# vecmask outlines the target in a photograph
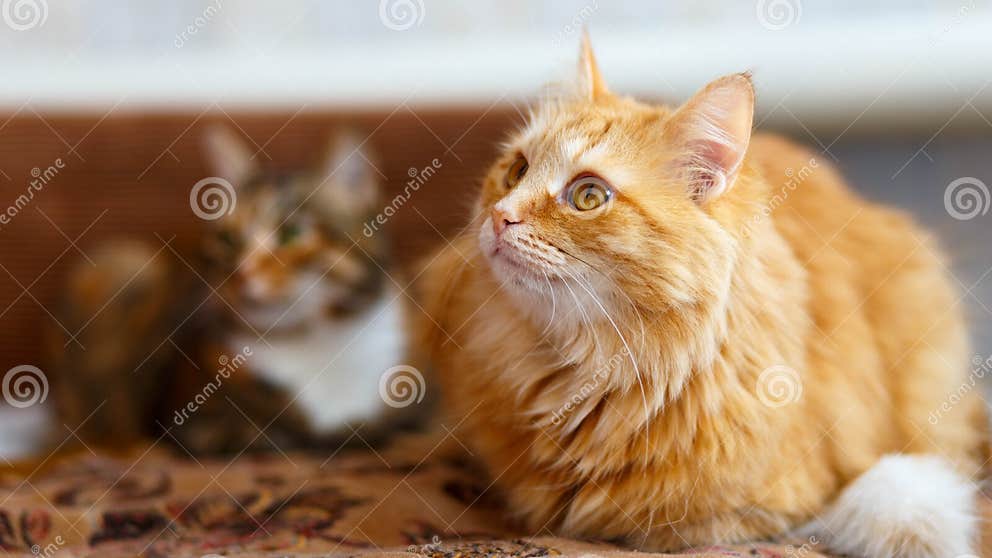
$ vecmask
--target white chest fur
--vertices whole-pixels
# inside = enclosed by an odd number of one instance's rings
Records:
[[[228,341],[232,351],[239,351],[246,345],[253,349],[246,366],[255,374],[286,390],[296,406],[308,417],[314,430],[319,433],[333,431],[349,422],[358,422],[375,417],[384,407],[379,391],[379,379],[387,369],[403,362],[405,350],[401,300],[388,291],[378,303],[356,316],[345,319],[322,320],[302,332],[269,338],[267,344],[248,336],[236,336]]]

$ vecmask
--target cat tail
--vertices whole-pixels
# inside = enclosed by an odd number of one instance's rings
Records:
[[[949,462],[935,455],[890,454],[884,457],[845,488],[834,502],[816,519],[799,529],[799,535],[815,539],[833,552],[861,558],[952,558],[974,556],[978,533],[978,520],[976,513],[977,486],[954,469]]]
[[[69,441],[106,447],[127,447],[147,435],[146,428],[152,424],[149,412],[163,396],[161,381],[168,363],[175,359],[166,344],[174,321],[167,319],[175,307],[181,283],[174,277],[173,266],[161,249],[137,240],[121,239],[108,241],[91,248],[86,259],[75,262],[68,271],[56,311],[59,328],[50,328],[46,336],[46,369],[50,374],[59,426],[63,424],[77,435]],[[60,427],[53,432],[51,442],[65,444],[65,433]]]

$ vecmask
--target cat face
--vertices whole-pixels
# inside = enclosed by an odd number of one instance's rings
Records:
[[[749,77],[740,74],[717,80],[676,111],[610,95],[602,81],[587,41],[583,47],[578,95],[539,106],[524,129],[512,138],[484,181],[479,208],[484,219],[479,231],[479,242],[496,278],[511,292],[525,299],[527,305],[548,308],[553,301],[574,300],[579,306],[643,301],[670,307],[696,302],[725,287],[732,262],[732,239],[714,219],[725,194],[736,181],[750,134],[753,98]]]
[[[383,273],[381,269],[382,243],[377,237],[369,238],[362,234],[361,227],[376,207],[378,187],[373,170],[356,142],[348,136],[339,137],[333,144],[325,161],[315,169],[284,174],[268,173],[255,166],[249,149],[228,130],[214,128],[207,137],[207,146],[215,171],[236,186],[236,202],[233,211],[219,220],[207,238],[206,249],[212,268],[223,281],[220,293],[227,309],[260,333],[279,328],[291,328],[319,320],[344,316],[365,306],[379,293]]]

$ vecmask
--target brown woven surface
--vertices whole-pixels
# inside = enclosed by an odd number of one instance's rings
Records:
[[[0,552],[39,556],[201,556],[209,554],[273,557],[284,553],[334,555],[398,555],[403,553],[442,557],[505,556],[644,556],[604,543],[553,538],[549,532],[527,533],[512,528],[489,481],[450,438],[446,443],[433,437],[411,436],[378,451],[344,451],[331,456],[270,453],[258,456],[243,455],[234,460],[193,460],[181,453],[171,454],[162,445],[115,458],[88,454],[51,461],[40,471],[0,476]],[[789,548],[766,544],[704,548],[681,555],[790,557]],[[819,555],[810,546],[797,555],[813,558]]]

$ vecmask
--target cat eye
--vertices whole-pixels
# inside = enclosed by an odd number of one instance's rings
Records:
[[[283,245],[288,244],[299,237],[301,231],[299,226],[292,224],[287,224],[279,228],[279,242]]]
[[[508,189],[514,188],[525,175],[529,167],[527,160],[522,156],[518,156],[511,165],[505,178],[505,184]]]
[[[574,180],[567,190],[567,198],[572,207],[579,211],[589,211],[600,207],[609,201],[612,196],[612,190],[604,180],[598,177],[591,175],[584,175]]]

